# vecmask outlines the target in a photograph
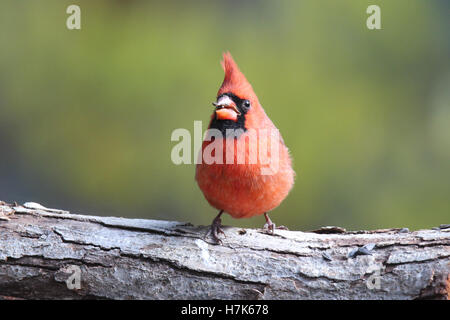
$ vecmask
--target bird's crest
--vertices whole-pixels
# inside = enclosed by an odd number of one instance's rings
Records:
[[[229,52],[223,53],[223,59],[221,64],[225,72],[225,76],[222,84],[218,92],[218,96],[225,93],[232,93],[242,99],[248,99],[254,103],[258,102],[257,96],[254,92],[252,87],[244,75],[240,70],[236,63]]]

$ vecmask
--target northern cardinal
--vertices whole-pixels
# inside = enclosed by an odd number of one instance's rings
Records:
[[[197,164],[195,179],[209,204],[220,211],[213,221],[211,227],[205,236],[210,234],[217,243],[221,243],[219,233],[225,234],[221,228],[221,216],[224,211],[234,218],[245,218],[264,214],[266,221],[265,227],[273,234],[276,227],[269,217],[267,213],[277,207],[286,197],[293,186],[295,173],[292,168],[290,154],[278,130],[266,114],[250,84],[240,70],[229,52],[223,54],[222,66],[225,72],[225,76],[214,103],[215,108],[208,128],[219,130],[224,136],[211,139],[205,138],[202,144],[201,156],[213,141],[223,143],[223,163],[213,163],[209,164],[204,161]],[[256,162],[250,163],[241,163],[237,161],[238,154],[236,144],[234,148],[234,158],[232,163],[225,162],[227,154],[226,142],[248,142],[243,149],[247,160],[255,149],[250,143],[256,143],[259,148],[266,143],[270,144],[270,138],[274,136],[270,134],[263,135],[262,131],[276,133],[276,141],[271,143],[278,144],[278,150],[274,153],[267,147],[269,160],[277,164],[274,173],[264,174],[262,170],[266,165],[268,161],[263,162],[259,154]],[[226,136],[226,131],[235,130],[236,135]],[[257,134],[257,141],[249,136],[251,132]]]

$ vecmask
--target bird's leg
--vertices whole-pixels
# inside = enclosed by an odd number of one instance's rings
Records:
[[[264,213],[264,216],[266,220],[266,224],[264,225],[264,229],[267,229],[272,235],[274,234],[274,230],[277,229],[284,230],[288,230],[288,228],[284,226],[281,226],[277,227],[271,220],[267,213]]]
[[[222,242],[220,238],[218,236],[219,233],[223,234],[225,237],[225,234],[221,228],[221,216],[223,212],[223,210],[221,210],[217,216],[216,216],[211,225],[211,226],[207,232],[204,237],[205,239],[210,233],[212,237],[216,242],[217,243],[222,244]]]
[[[268,230],[272,235],[274,234],[274,230],[276,226],[271,220],[267,213],[264,213],[264,216],[266,220],[266,223],[263,228]]]

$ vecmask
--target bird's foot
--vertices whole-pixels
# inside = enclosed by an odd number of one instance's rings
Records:
[[[204,239],[210,235],[216,243],[221,245],[222,244],[222,240],[219,238],[219,234],[221,234],[225,236],[225,234],[221,227],[222,227],[221,223],[221,219],[220,217],[223,211],[221,211],[218,215],[213,221],[210,227],[204,237]]]
[[[283,226],[276,226],[276,224],[274,223],[270,224],[266,223],[263,228],[265,230],[269,233],[273,235],[274,234],[274,230],[290,230],[287,227]]]
[[[266,222],[263,228],[263,230],[266,230],[269,234],[274,235],[274,231],[277,229],[278,230],[289,230],[287,227],[283,226],[276,226],[276,224],[272,222],[266,212],[264,215],[266,219]]]

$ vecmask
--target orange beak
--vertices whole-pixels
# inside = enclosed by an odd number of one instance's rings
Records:
[[[216,111],[215,111],[217,119],[222,120],[231,120],[235,122],[237,121],[239,115],[241,114],[233,100],[227,96],[223,96],[217,101],[212,104],[216,107]]]

